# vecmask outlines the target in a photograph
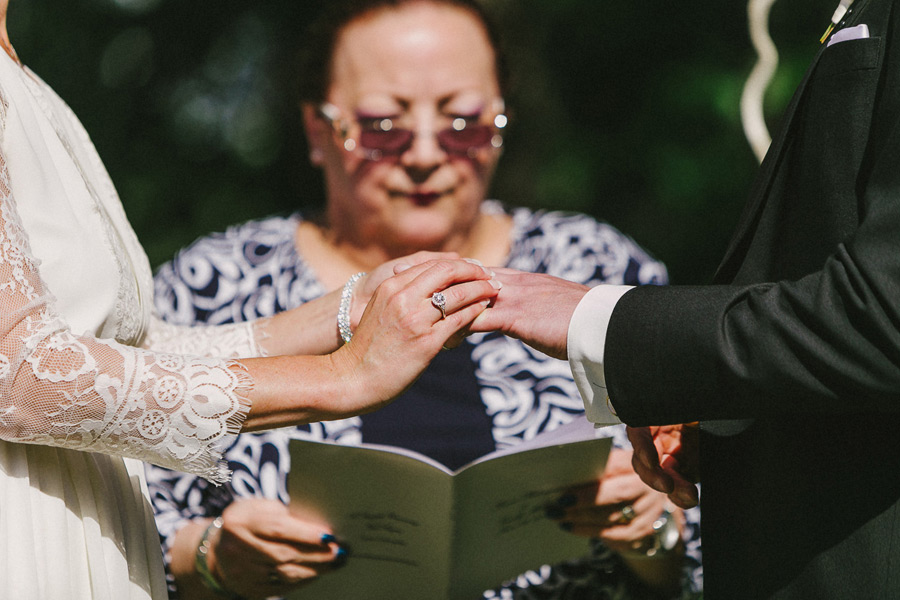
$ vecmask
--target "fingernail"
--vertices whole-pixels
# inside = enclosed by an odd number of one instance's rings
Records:
[[[404,264],[398,264],[396,265],[395,265],[393,270],[395,274],[398,274],[412,267],[410,266],[412,265]]]
[[[327,533],[323,533],[320,539],[321,543],[324,544],[329,544],[337,541],[335,536],[333,534]]]
[[[345,565],[347,561],[348,555],[348,551],[343,547],[339,547],[336,553],[335,557],[332,562],[332,568],[339,568]]]
[[[492,287],[497,290],[499,290],[503,288],[502,284],[503,283],[498,280],[494,279],[490,279],[489,282]]]
[[[563,518],[565,515],[565,510],[558,506],[551,505],[546,507],[544,512],[546,517],[550,519],[557,520]]]
[[[474,265],[481,266],[483,267],[483,263],[480,261],[476,259],[472,258],[463,258],[464,261]]]
[[[573,494],[565,494],[557,498],[556,502],[555,502],[557,506],[564,507],[570,507],[575,505],[577,500],[576,496]]]

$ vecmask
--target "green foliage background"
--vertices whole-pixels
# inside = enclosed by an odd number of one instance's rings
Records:
[[[667,263],[675,283],[701,283],[709,281],[736,221],[757,165],[740,126],[739,103],[742,85],[755,60],[747,31],[746,4],[733,0],[610,2],[606,0],[487,0],[503,26],[514,74],[514,91],[507,100],[513,118],[492,195],[510,204],[583,211],[616,225]],[[119,191],[131,220],[155,267],[200,235],[248,219],[320,205],[322,194],[319,173],[308,165],[298,112],[292,101],[288,71],[300,33],[322,0],[11,0],[9,22],[10,35],[21,58],[58,91],[84,122]],[[819,0],[777,0],[769,24],[780,54],[780,68],[767,96],[767,117],[772,130],[812,55],[836,3]]]

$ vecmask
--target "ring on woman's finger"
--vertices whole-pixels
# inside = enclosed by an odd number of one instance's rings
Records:
[[[443,320],[446,316],[446,299],[442,292],[435,292],[432,296],[431,301],[433,305],[441,311],[441,317]]]
[[[635,518],[637,513],[632,505],[627,505],[622,508],[621,513],[614,523],[621,525],[625,525],[631,522]]]

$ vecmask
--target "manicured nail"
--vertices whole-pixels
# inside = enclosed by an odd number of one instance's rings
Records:
[[[552,505],[545,507],[544,513],[546,517],[550,519],[557,520],[563,518],[565,515],[565,510],[558,506]]]
[[[502,289],[503,285],[501,284],[503,283],[498,280],[494,279],[490,279],[489,282],[492,287],[497,290],[498,290]]]
[[[474,265],[481,266],[483,267],[483,263],[480,261],[476,259],[472,258],[463,258],[464,261]]]
[[[396,265],[395,265],[393,270],[395,274],[398,274],[412,267],[410,266],[412,265],[404,264],[398,264]]]
[[[336,553],[335,557],[332,562],[332,568],[339,568],[345,565],[347,561],[349,553],[344,547],[339,547]]]
[[[333,534],[327,533],[323,533],[320,539],[321,543],[324,544],[329,544],[337,541],[335,536]]]

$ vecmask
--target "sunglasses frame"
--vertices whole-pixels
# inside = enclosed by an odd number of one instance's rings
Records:
[[[418,134],[415,130],[398,128],[398,130],[411,133],[408,143],[394,151],[387,151],[382,148],[367,148],[360,143],[363,127],[358,119],[346,119],[339,108],[328,102],[324,102],[316,107],[316,115],[327,123],[342,141],[343,148],[348,152],[360,151],[367,160],[374,161],[399,157],[409,149]],[[447,147],[442,141],[442,133],[447,132],[462,132],[466,126],[466,120],[462,118],[454,119],[450,126],[434,133],[439,146],[448,155],[474,157],[477,152],[486,148],[501,149],[503,142],[502,131],[509,121],[504,109],[503,99],[497,99],[493,105],[497,108],[489,113],[482,113],[479,117],[483,118],[485,114],[491,114],[490,124],[479,123],[479,126],[491,128],[493,132],[489,140],[482,144],[470,146],[463,151]],[[386,128],[380,131],[390,131],[393,127],[393,118],[380,119],[381,123],[388,122]],[[351,134],[354,127],[358,130],[355,136]]]

